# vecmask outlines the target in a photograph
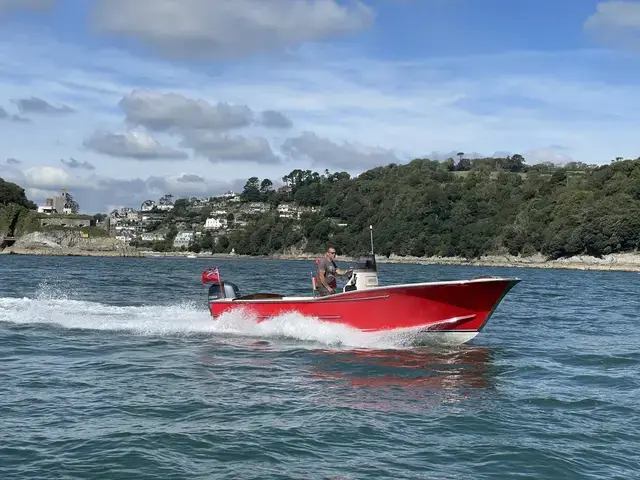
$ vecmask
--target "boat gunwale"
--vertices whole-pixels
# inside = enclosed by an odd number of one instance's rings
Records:
[[[346,292],[341,292],[325,296],[283,296],[279,298],[248,299],[236,298],[222,298],[210,302],[210,304],[236,304],[275,303],[315,303],[377,300],[386,298],[390,295],[381,295],[352,298],[345,298],[345,296],[351,296],[365,292],[376,292],[380,293],[387,290],[395,290],[399,289],[431,287],[454,285],[462,285],[478,283],[488,283],[507,282],[510,286],[498,299],[494,307],[495,308],[510,289],[522,280],[516,277],[489,277],[474,279],[462,280],[442,281],[400,284],[371,287],[364,290],[354,290]]]

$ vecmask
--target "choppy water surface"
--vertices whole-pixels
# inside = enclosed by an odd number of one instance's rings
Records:
[[[508,478],[565,479],[640,478],[640,460],[640,275],[634,273],[531,270],[399,265],[379,265],[382,283],[466,278],[485,274],[517,276],[523,279],[505,299],[481,334],[466,346],[454,348],[412,348],[290,315],[265,326],[237,316],[215,324],[206,312],[206,292],[198,282],[201,269],[218,264],[223,275],[246,291],[279,289],[292,294],[309,294],[312,263],[245,260],[74,258],[0,256],[0,478],[188,479],[345,479],[368,478],[493,479]]]

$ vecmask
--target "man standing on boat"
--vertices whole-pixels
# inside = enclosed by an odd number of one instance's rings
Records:
[[[351,270],[346,270],[338,269],[335,262],[336,252],[335,248],[329,247],[323,257],[317,261],[317,277],[318,281],[317,285],[317,289],[319,296],[324,296],[332,294],[336,292],[337,285],[335,275],[344,276]]]

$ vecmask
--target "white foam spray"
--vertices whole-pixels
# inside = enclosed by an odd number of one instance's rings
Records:
[[[285,314],[261,323],[245,311],[239,310],[223,314],[219,319],[213,321],[205,305],[187,302],[170,305],[118,306],[81,300],[70,299],[54,290],[47,289],[34,298],[0,297],[0,321],[14,324],[49,325],[61,328],[123,332],[140,335],[194,335],[235,336],[268,339],[287,339],[299,341],[301,348],[323,345],[337,347],[384,348],[400,348],[412,346],[414,337],[409,334],[386,334],[362,332],[344,325],[321,321],[294,313]]]

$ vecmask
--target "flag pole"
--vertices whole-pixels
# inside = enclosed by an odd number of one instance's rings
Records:
[[[371,250],[371,254],[374,255],[374,249],[373,236],[373,232],[372,225],[370,225],[370,234]]]
[[[223,282],[222,281],[220,273],[218,266],[216,266],[215,269],[216,270],[218,274],[218,278],[221,289],[221,294],[222,298],[226,298],[226,294]]]

